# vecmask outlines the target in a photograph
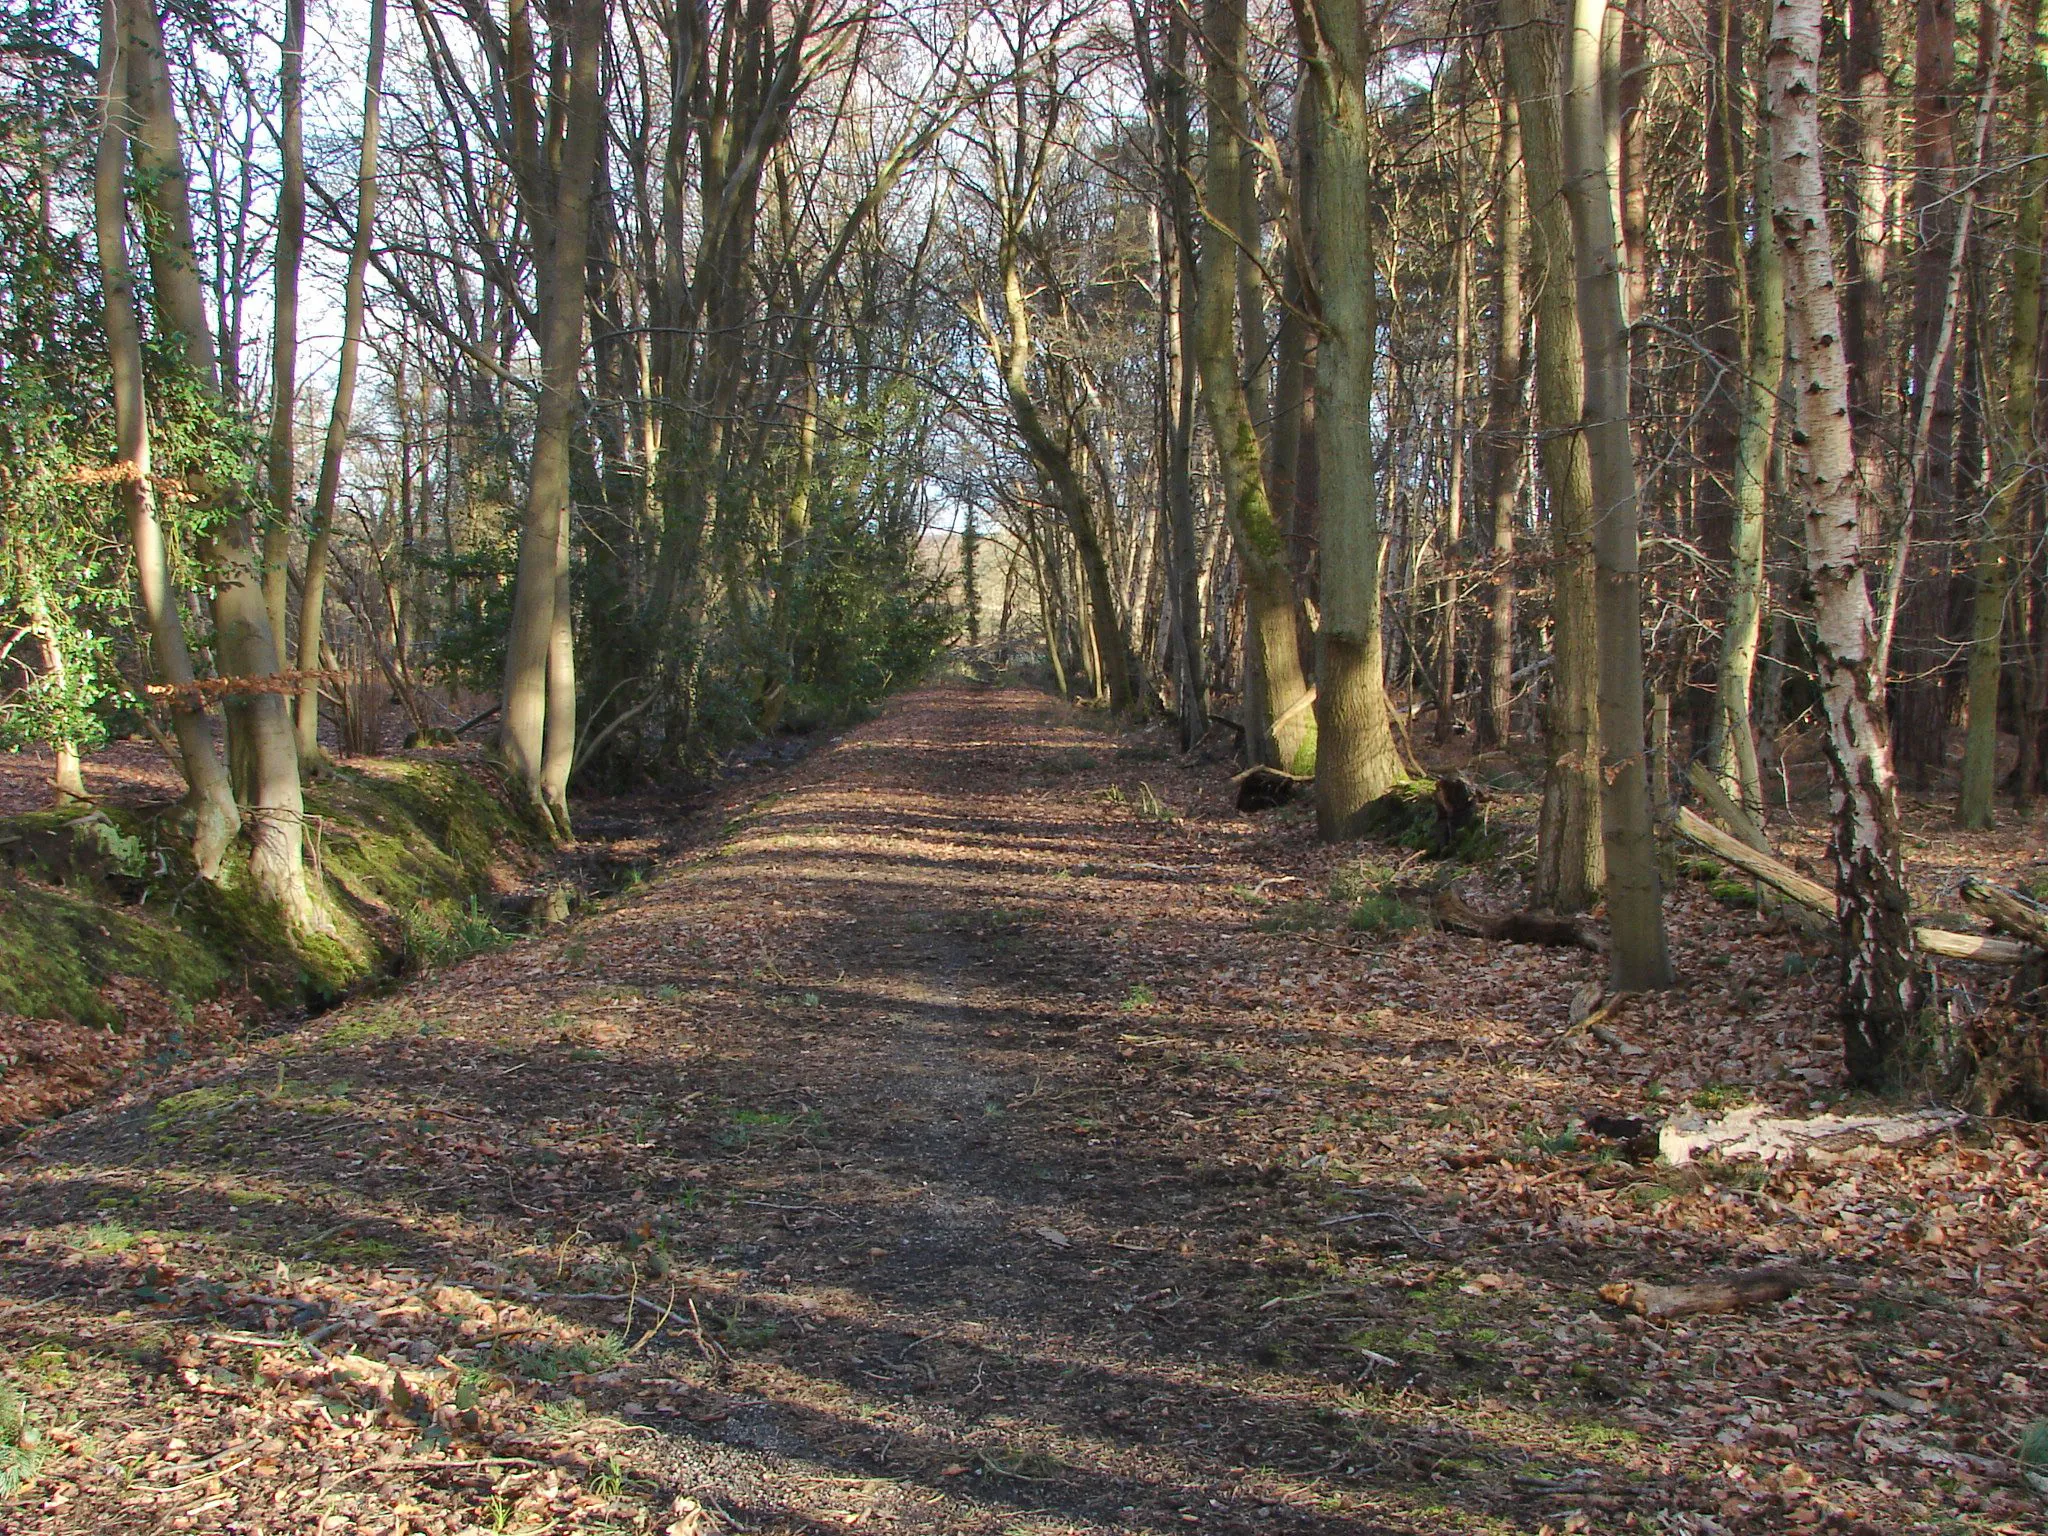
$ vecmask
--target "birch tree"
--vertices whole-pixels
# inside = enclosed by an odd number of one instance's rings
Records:
[[[1926,1037],[1924,975],[1913,953],[1880,682],[1874,671],[1875,631],[1863,550],[1863,518],[1818,113],[1823,0],[1780,0],[1771,13],[1767,74],[1770,151],[1773,157],[1771,221],[1784,257],[1789,395],[1795,403],[1795,484],[1804,524],[1807,572],[1815,594],[1814,656],[1827,722],[1827,752],[1831,773],[1834,858],[1843,968],[1842,1016],[1846,1065],[1852,1081],[1869,1087],[1895,1087],[1920,1066]]]

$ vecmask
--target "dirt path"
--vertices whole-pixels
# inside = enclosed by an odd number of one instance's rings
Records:
[[[1361,1012],[1319,1006],[1327,966],[1372,972],[1349,941],[1302,938],[1263,976],[1209,954],[1205,935],[1244,931],[1274,829],[1222,815],[1214,768],[1199,777],[1024,690],[959,686],[922,691],[796,768],[673,872],[556,935],[495,952],[44,1131],[0,1171],[0,1353],[44,1433],[39,1479],[0,1520],[10,1531],[391,1531],[1452,1532],[1772,1529],[1800,1487],[1742,1506],[1682,1397],[1630,1385],[1667,1350],[1590,1302],[1615,1254],[1485,1210],[1440,1181],[1444,1146],[1473,1145],[1473,1114],[1507,1117],[1535,1078],[1502,1067],[1489,1104],[1441,1101],[1440,1065],[1510,1054],[1480,1018],[1497,978],[1471,967],[1464,1025],[1424,1013],[1393,969]],[[1567,992],[1585,966],[1571,955],[1515,950],[1522,971]],[[1341,1142],[1381,1157],[1371,1176],[1333,1177]],[[1809,1500],[1797,1517],[1817,1529],[1876,1530]]]

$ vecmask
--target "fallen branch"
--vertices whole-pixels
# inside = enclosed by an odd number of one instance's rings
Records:
[[[1762,853],[1704,820],[1688,808],[1680,808],[1670,820],[1673,830],[1730,865],[1758,879],[1805,908],[1833,917],[1836,905],[1834,891],[1801,874],[1770,854]],[[1914,945],[1925,953],[1989,964],[2019,965],[2041,958],[2043,952],[2033,945],[1979,934],[1960,933],[1923,926],[1913,928]]]
[[[1694,761],[1688,771],[1688,781],[1694,791],[1732,833],[1753,850],[1770,856],[1772,850],[1760,827],[1728,793],[1702,762]]]
[[[2032,900],[2016,891],[1996,885],[1973,875],[1964,877],[1960,885],[1960,895],[1964,903],[1984,917],[1995,927],[2033,945],[2048,949],[2048,911]]]
[[[2031,944],[1986,935],[1956,932],[1928,927],[1918,927],[1913,930],[1915,946],[1924,952],[1946,958],[1972,960],[1987,964],[2023,965],[2042,958],[2042,951]]]
[[[1628,1279],[1601,1286],[1599,1293],[1602,1299],[1656,1322],[1705,1313],[1724,1313],[1779,1302],[1793,1294],[1803,1285],[1803,1277],[1793,1269],[1763,1269],[1731,1275],[1725,1279],[1689,1285],[1666,1286]]]
[[[1497,916],[1479,912],[1448,887],[1437,894],[1435,905],[1439,922],[1452,931],[1496,941],[1530,943],[1587,949],[1601,954],[1607,951],[1606,937],[1587,919],[1526,911],[1514,912]]]
[[[1706,821],[1687,807],[1677,809],[1670,824],[1675,831],[1725,862],[1757,878],[1802,906],[1832,917],[1837,905],[1834,891],[1801,874],[1772,855],[1758,851]]]
[[[1765,1105],[1749,1105],[1714,1120],[1690,1111],[1674,1117],[1659,1132],[1659,1151],[1674,1167],[1708,1154],[1725,1160],[1752,1158],[1767,1162],[1791,1161],[1807,1149],[1836,1150],[1859,1144],[1903,1145],[1930,1138],[1963,1123],[1965,1116],[1953,1110],[1927,1109],[1896,1114],[1824,1115],[1802,1118],[1775,1114]]]

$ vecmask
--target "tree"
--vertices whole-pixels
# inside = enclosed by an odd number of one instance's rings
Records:
[[[2012,314],[2005,361],[2003,426],[1994,439],[1996,477],[1978,547],[1966,700],[1968,727],[1957,821],[1966,828],[1992,826],[2006,611],[2022,557],[2015,545],[2020,503],[2034,469],[2042,310],[2042,245],[2048,189],[2048,44],[2040,30],[2040,0],[2030,0],[2023,15],[2026,158],[2019,173],[2023,183],[2010,260]]]
[[[1880,682],[1874,669],[1874,622],[1864,564],[1862,495],[1852,428],[1841,312],[1828,212],[1819,117],[1822,0],[1781,0],[1772,13],[1767,70],[1772,176],[1771,222],[1783,252],[1787,306],[1787,368],[1801,454],[1795,459],[1795,480],[1804,522],[1807,570],[1815,595],[1814,655],[1827,720],[1838,916],[1842,936],[1844,1045],[1850,1078],[1863,1086],[1895,1087],[1922,1063],[1925,980],[1912,948]]]
[[[1762,789],[1751,707],[1762,612],[1769,594],[1765,562],[1769,467],[1779,413],[1785,358],[1785,302],[1783,268],[1773,234],[1761,228],[1747,268],[1755,281],[1738,395],[1740,403],[1732,467],[1733,520],[1729,545],[1730,579],[1714,698],[1714,716],[1706,744],[1706,761],[1725,789],[1753,814],[1762,814]],[[1769,154],[1756,156],[1757,208],[1769,210],[1771,182]]]
[[[1356,836],[1360,813],[1404,776],[1393,738],[1385,693],[1382,623],[1381,550],[1372,422],[1377,317],[1372,138],[1367,85],[1372,26],[1364,6],[1324,7],[1310,3],[1296,8],[1297,24],[1317,100],[1318,139],[1312,159],[1316,221],[1313,267],[1321,302],[1316,374],[1316,445],[1321,477],[1321,621],[1318,661],[1316,800],[1319,832],[1327,839]]]
[[[315,932],[328,926],[324,911],[307,885],[303,862],[303,814],[295,740],[278,681],[278,655],[253,544],[241,466],[219,449],[226,411],[193,232],[188,180],[163,34],[151,0],[118,0],[117,21],[134,174],[149,232],[148,251],[152,296],[171,374],[174,403],[203,458],[181,467],[197,505],[198,549],[212,577],[216,656],[233,682],[226,696],[230,745],[241,742],[250,768],[250,871],[254,886],[297,928]],[[205,762],[211,746],[198,754],[204,790],[202,867],[218,864],[213,842],[224,819],[217,805],[225,789],[213,784]],[[192,679],[179,676],[175,638],[166,631],[158,660],[174,690],[191,690]],[[148,525],[138,529],[138,566],[161,562]],[[141,470],[141,441],[131,432],[129,462]]]
[[[353,412],[367,306],[367,273],[372,250],[377,194],[377,163],[381,116],[382,75],[385,51],[386,0],[371,0],[364,103],[359,148],[355,224],[345,282],[343,333],[314,506],[311,513],[301,601],[297,658],[301,673],[317,674],[321,666],[326,589],[343,464]],[[303,767],[317,765],[323,756],[319,741],[319,683],[317,675],[302,677],[296,707],[297,748]]]
[[[1552,553],[1552,665],[1546,729],[1546,764],[1534,893],[1539,902],[1567,912],[1590,906],[1605,882],[1599,781],[1598,651],[1592,545],[1594,492],[1584,424],[1584,352],[1581,344],[1570,214],[1564,200],[1556,20],[1548,0],[1505,0],[1502,21],[1507,70],[1519,107],[1531,218],[1531,278],[1535,293],[1535,384],[1540,461],[1547,495]]]
[[[1527,380],[1526,319],[1523,272],[1528,252],[1528,211],[1519,110],[1513,93],[1503,87],[1499,97],[1494,214],[1496,262],[1493,283],[1496,338],[1489,374],[1486,418],[1480,441],[1480,473],[1488,516],[1492,566],[1477,739],[1482,748],[1504,746],[1511,739],[1516,601],[1515,555],[1517,514],[1528,459],[1521,436]]]
[[[1663,926],[1661,889],[1650,810],[1645,743],[1638,490],[1629,418],[1629,346],[1621,276],[1621,240],[1615,217],[1616,169],[1610,156],[1606,104],[1618,79],[1621,12],[1606,0],[1573,0],[1564,124],[1570,170],[1565,186],[1576,237],[1577,299],[1585,358],[1584,417],[1592,473],[1599,669],[1598,706],[1602,818],[1614,985],[1622,990],[1668,987],[1673,980]]]
[[[1269,495],[1264,450],[1247,395],[1245,373],[1257,371],[1265,339],[1250,313],[1241,313],[1238,272],[1254,233],[1245,226],[1242,145],[1250,133],[1245,115],[1245,0],[1205,0],[1203,11],[1205,134],[1204,205],[1208,220],[1197,270],[1197,364],[1233,541],[1243,578],[1246,615],[1245,737],[1250,760],[1299,772],[1309,766],[1308,680],[1302,663],[1296,593],[1287,563],[1284,532]],[[1240,363],[1236,322],[1246,325],[1245,362]]]
[[[533,240],[541,385],[525,504],[519,531],[519,555],[502,691],[499,749],[541,818],[559,838],[571,836],[567,785],[573,760],[576,704],[569,577],[570,445],[578,403],[585,319],[583,280],[601,113],[599,58],[607,12],[604,0],[564,0],[547,110],[536,93],[536,49],[523,6],[514,5],[505,38],[516,185]]]

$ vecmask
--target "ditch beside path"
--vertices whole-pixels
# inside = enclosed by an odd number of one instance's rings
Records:
[[[1260,931],[1306,830],[1229,815],[1218,766],[1183,766],[1150,736],[1110,737],[1041,693],[952,684],[916,692],[787,773],[694,855],[560,932],[503,948],[38,1132],[0,1166],[0,1361],[43,1438],[13,1455],[36,1478],[0,1515],[5,1532],[141,1531],[1386,1532],[1854,1530],[1890,1496],[1791,1443],[1763,1446],[1760,1470],[1805,1455],[1822,1469],[1774,1488],[1727,1477],[1741,1450],[1695,1412],[1722,1392],[1666,1370],[1760,1337],[1746,1320],[1670,1343],[1598,1306],[1591,1292],[1618,1273],[1692,1273],[1744,1247],[1684,1230],[1647,1256],[1626,1224],[1559,1223],[1537,1195],[1446,1171],[1446,1151],[1483,1143],[1562,1088],[1515,1018],[1515,997],[1563,995],[1587,972],[1581,957],[1449,938]],[[1798,1299],[1769,1328],[1817,1327]],[[1561,1165],[1583,1195],[1607,1175]]]

